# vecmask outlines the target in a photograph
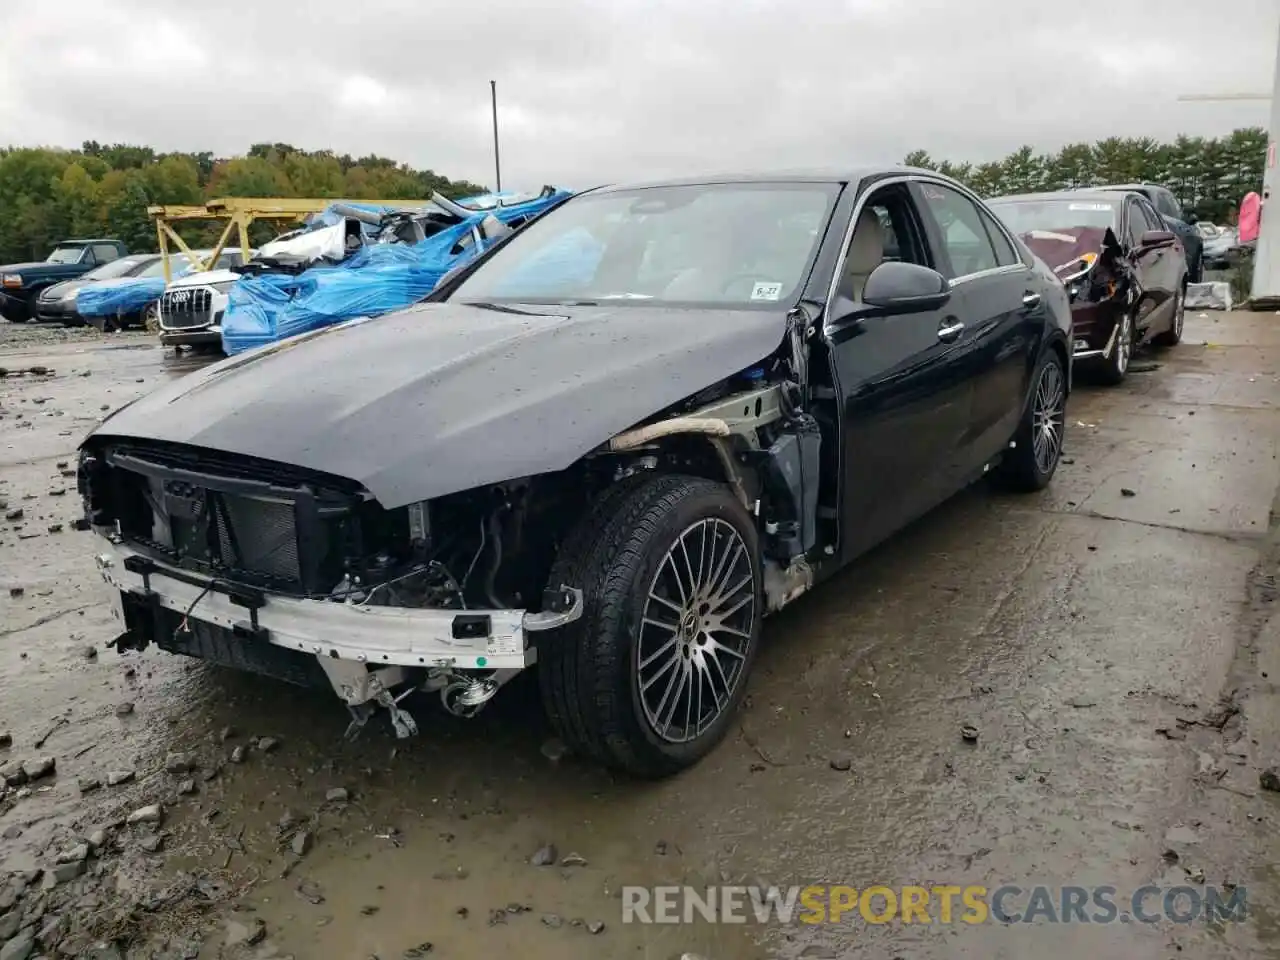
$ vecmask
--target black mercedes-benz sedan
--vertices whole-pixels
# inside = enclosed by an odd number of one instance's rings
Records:
[[[217,363],[114,412],[82,442],[78,478],[88,524],[101,536],[97,561],[122,623],[118,651],[158,647],[294,681],[333,686],[359,725],[384,708],[398,736],[416,733],[408,692],[434,691],[451,713],[473,715],[517,672],[536,665],[548,715],[578,753],[639,776],[667,776],[704,756],[731,726],[760,642],[761,620],[979,477],[1025,492],[1045,487],[1059,465],[1072,367],[1068,295],[1061,281],[960,184],[925,170],[879,169],[696,179],[590,189],[549,209],[446,280],[419,306],[306,334]]]

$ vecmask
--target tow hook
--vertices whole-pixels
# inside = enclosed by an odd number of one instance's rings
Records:
[[[544,593],[542,612],[523,614],[523,626],[526,631],[535,632],[555,629],[576,621],[582,616],[584,604],[582,589],[562,585],[557,589],[548,588]]]

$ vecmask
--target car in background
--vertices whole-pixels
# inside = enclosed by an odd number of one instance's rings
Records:
[[[116,239],[78,239],[59,242],[44,261],[11,264],[0,266],[0,315],[11,322],[25,322],[37,316],[37,301],[40,293],[46,288],[61,281],[79,277],[102,265],[113,261],[129,253],[125,244]]]
[[[228,290],[241,276],[230,268],[242,266],[248,257],[238,248],[225,248],[211,270],[191,274],[176,279],[167,286],[159,301],[157,316],[160,341],[164,346],[205,348],[214,347],[221,349],[222,335],[221,322],[228,303]]]
[[[60,322],[65,326],[81,326],[88,322],[101,327],[101,318],[86,318],[80,315],[77,309],[77,294],[85,286],[119,280],[163,276],[163,261],[160,254],[129,254],[91,270],[78,278],[59,282],[42,290],[36,300],[36,319],[45,322]]]
[[[317,329],[216,363],[136,400],[107,417],[81,444],[78,477],[97,562],[121,625],[116,651],[158,648],[338,691],[358,726],[384,708],[399,737],[418,731],[405,699],[414,690],[434,692],[456,716],[474,716],[514,675],[535,664],[549,718],[575,753],[640,777],[663,777],[693,765],[732,729],[761,640],[761,621],[980,477],[1026,492],[1049,485],[1060,460],[1071,380],[1069,299],[1060,281],[962,185],[926,170],[868,167],[835,172],[714,177],[600,188],[570,197],[492,245],[414,307]]]
[[[1203,261],[1205,269],[1216,270],[1227,269],[1230,265],[1230,254],[1239,244],[1239,238],[1238,231],[1234,228],[1228,228],[1221,233],[1205,240],[1203,251]]]
[[[1104,185],[1089,189],[1138,193],[1146,198],[1167,224],[1167,228],[1179,237],[1184,251],[1189,282],[1197,283],[1202,282],[1203,270],[1203,239],[1199,231],[1189,221],[1180,203],[1169,189],[1161,185],[1133,183],[1135,184]]]
[[[1058,277],[1071,297],[1073,354],[1082,372],[1092,372],[1105,383],[1117,384],[1125,377],[1134,348],[1149,340],[1159,345],[1176,345],[1182,337],[1187,269],[1180,242],[1145,196],[1139,192],[1108,189],[1005,196],[988,200],[989,207]]]

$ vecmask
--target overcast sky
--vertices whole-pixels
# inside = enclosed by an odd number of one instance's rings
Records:
[[[1280,21],[1278,0],[745,0],[290,0],[180,3],[175,0],[0,0],[0,143],[77,146],[86,139],[233,155],[262,140],[359,154],[376,153],[493,185],[489,79],[498,81],[504,187],[585,186],[612,179],[718,169],[751,169],[899,160],[909,149],[925,148],[938,158],[995,160],[1024,142],[1047,150],[1072,140],[1131,135],[1217,134],[1269,121],[1266,102],[1179,103],[1181,93],[1271,91]]]

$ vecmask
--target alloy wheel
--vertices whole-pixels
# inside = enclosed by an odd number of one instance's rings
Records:
[[[1121,326],[1117,337],[1115,362],[1117,372],[1123,374],[1127,371],[1132,347],[1132,313],[1126,312],[1121,319]]]
[[[1181,339],[1184,324],[1185,312],[1185,297],[1183,291],[1179,290],[1176,295],[1173,327],[1175,338]]]
[[[1052,470],[1061,450],[1065,415],[1065,385],[1062,370],[1059,364],[1050,362],[1043,369],[1036,391],[1033,406],[1032,443],[1037,469],[1044,475]]]
[[[706,732],[733,701],[736,690],[743,679],[757,616],[757,592],[752,558],[740,533],[730,523],[718,518],[704,518],[687,527],[662,558],[646,597],[634,662],[639,698],[647,723],[654,734],[668,743],[688,743]]]

